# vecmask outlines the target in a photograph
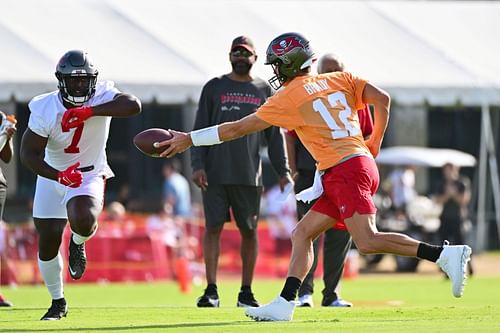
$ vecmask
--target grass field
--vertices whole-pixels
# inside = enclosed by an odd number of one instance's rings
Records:
[[[65,287],[70,310],[67,318],[57,322],[43,322],[39,320],[49,305],[49,295],[43,286],[23,286],[16,289],[3,289],[4,294],[16,305],[10,309],[0,309],[0,332],[201,332],[205,333],[220,332],[300,332],[304,333],[323,332],[470,332],[500,332],[500,277],[477,277],[469,280],[464,297],[458,300],[452,297],[450,283],[437,274],[384,275],[363,276],[342,282],[342,294],[356,305],[352,309],[310,308],[297,308],[293,322],[278,322],[256,323],[245,317],[242,309],[234,307],[239,285],[238,280],[224,280],[219,282],[222,308],[216,309],[199,309],[194,306],[195,299],[202,291],[202,287],[195,287],[190,294],[181,294],[175,283],[127,284],[72,284]],[[268,302],[281,290],[282,280],[259,280],[253,285],[257,298],[262,302]],[[318,291],[315,296],[316,304],[320,302],[321,295]]]

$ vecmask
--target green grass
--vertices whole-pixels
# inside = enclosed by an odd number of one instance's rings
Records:
[[[48,294],[43,286],[22,286],[15,289],[4,288],[3,292],[16,306],[11,309],[0,309],[0,332],[198,332],[206,333],[221,332],[278,332],[282,333],[345,332],[353,333],[360,332],[500,332],[500,278],[477,277],[469,280],[464,297],[460,299],[452,298],[450,282],[443,280],[440,275],[414,275],[365,276],[342,282],[342,295],[356,305],[352,309],[312,308],[300,308],[295,311],[294,321],[286,323],[256,323],[245,317],[242,309],[234,307],[239,285],[237,280],[222,280],[219,284],[222,307],[218,309],[199,309],[194,306],[195,299],[202,292],[202,287],[195,287],[190,294],[181,294],[174,283],[129,284],[66,284],[66,295],[70,308],[69,316],[58,322],[42,322],[38,320],[50,303]],[[281,290],[282,280],[257,280],[253,288],[260,302],[269,302]],[[321,296],[321,282],[318,280],[315,301],[319,304]]]

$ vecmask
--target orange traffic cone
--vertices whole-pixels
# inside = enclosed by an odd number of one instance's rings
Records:
[[[359,272],[359,254],[356,249],[353,249],[349,250],[347,255],[344,267],[343,277],[348,279],[351,278],[355,278],[358,276]]]
[[[191,290],[191,273],[189,267],[189,263],[187,259],[185,257],[181,256],[176,259],[175,266],[176,275],[179,286],[182,293],[189,293]]]

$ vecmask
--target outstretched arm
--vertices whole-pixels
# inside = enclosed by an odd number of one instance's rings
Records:
[[[162,157],[171,157],[186,150],[194,145],[199,146],[206,146],[218,144],[226,141],[230,141],[244,136],[248,134],[264,130],[272,125],[262,120],[253,114],[252,114],[237,121],[229,122],[187,133],[170,130],[174,137],[171,139],[157,143],[157,147],[169,147],[159,155]]]
[[[92,107],[94,116],[102,116],[123,117],[127,117],[139,114],[141,111],[141,104],[138,98],[132,95],[124,93],[118,93],[111,101]]]
[[[90,117],[97,116],[128,117],[141,113],[141,103],[135,96],[123,93],[118,93],[111,101],[95,106],[84,106],[68,109],[63,115],[61,123],[64,131],[77,127]]]

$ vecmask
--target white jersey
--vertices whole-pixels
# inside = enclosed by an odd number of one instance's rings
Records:
[[[66,109],[63,104],[58,90],[34,97],[28,104],[31,113],[28,125],[29,129],[38,135],[48,139],[44,160],[54,168],[61,171],[80,161],[80,167],[86,167],[93,166],[93,170],[85,173],[87,175],[101,175],[107,178],[113,177],[114,175],[108,164],[105,150],[109,132],[111,117],[105,116],[98,116],[89,118],[81,125],[66,132],[62,132],[61,120]],[[120,91],[114,87],[114,82],[110,81],[97,82],[95,95],[84,105],[89,106],[96,106],[111,101]]]

